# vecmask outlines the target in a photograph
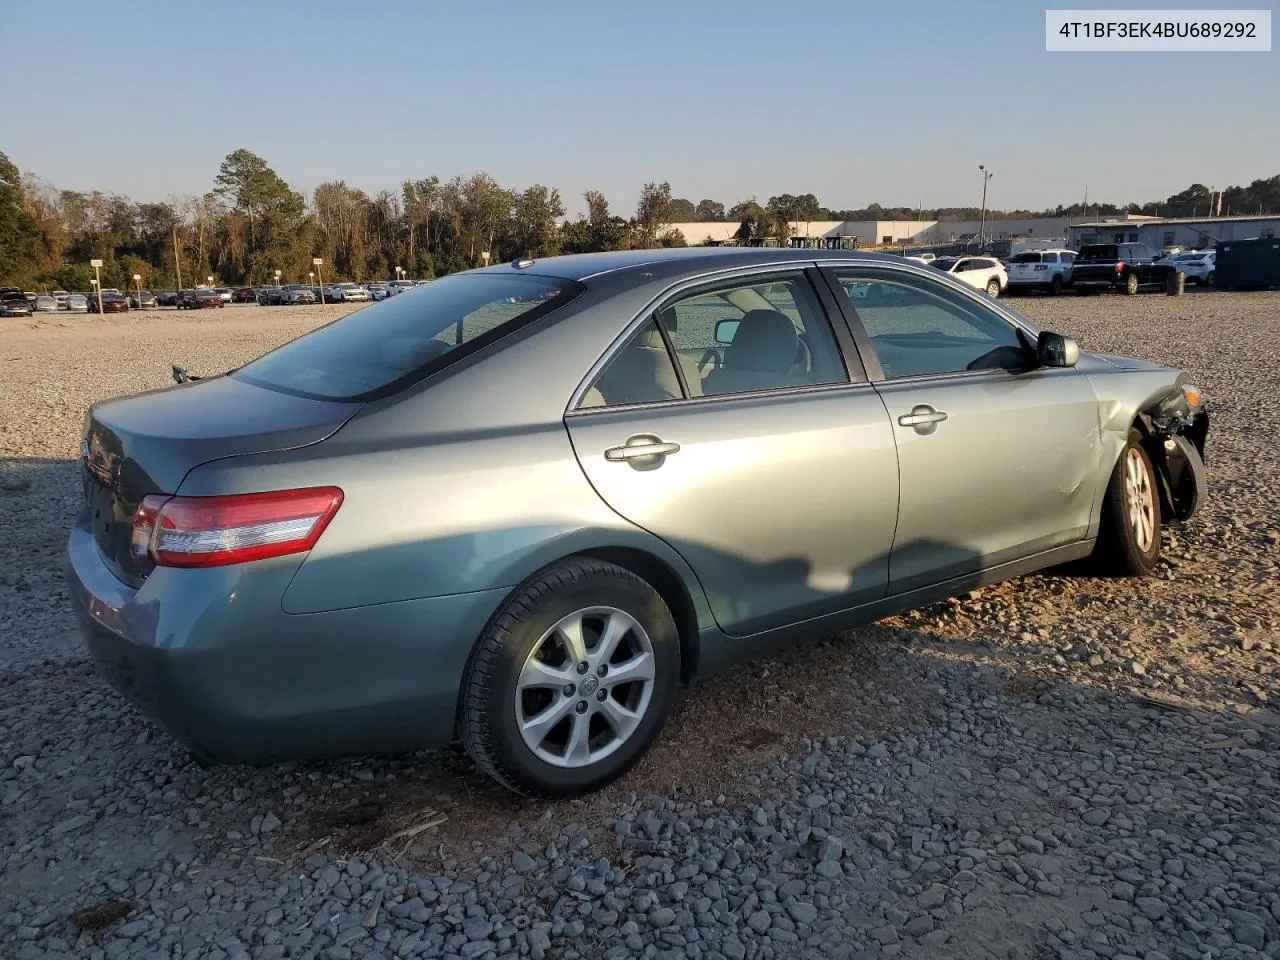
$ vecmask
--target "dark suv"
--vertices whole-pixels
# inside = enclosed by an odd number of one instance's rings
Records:
[[[1107,288],[1120,290],[1130,295],[1137,294],[1142,286],[1163,285],[1174,271],[1173,263],[1160,260],[1161,254],[1145,244],[1136,242],[1087,245],[1081,248],[1071,268],[1070,283],[1082,296]]]

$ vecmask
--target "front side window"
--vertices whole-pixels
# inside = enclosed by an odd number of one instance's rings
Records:
[[[389,299],[302,336],[236,370],[231,376],[263,387],[325,400],[369,400],[412,384],[454,358],[487,346],[521,323],[538,317],[571,300],[581,287],[569,281],[532,275],[482,273],[462,274],[438,280],[410,296]]]
[[[919,278],[870,270],[836,271],[836,276],[871,340],[887,379],[947,374],[990,369],[1021,370],[1031,364],[1030,343],[1008,321],[963,294]]]

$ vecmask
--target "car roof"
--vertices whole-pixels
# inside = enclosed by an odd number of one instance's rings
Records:
[[[742,247],[691,247],[635,250],[580,254],[516,261],[471,271],[476,273],[518,271],[568,280],[581,281],[605,275],[640,271],[660,265],[668,267],[661,272],[668,275],[682,272],[681,267],[693,275],[708,270],[790,262],[801,264],[817,260],[859,262],[902,263],[904,257],[861,251],[812,248]],[[528,265],[516,268],[515,263]]]

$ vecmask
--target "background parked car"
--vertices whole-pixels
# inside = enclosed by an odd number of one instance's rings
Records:
[[[68,291],[62,290],[54,290],[51,295],[54,297],[57,302],[60,309],[68,309],[68,301],[71,295]]]
[[[57,301],[53,296],[45,295],[38,296],[33,306],[34,312],[55,312],[61,309]]]
[[[353,282],[331,283],[326,292],[326,299],[337,302],[367,302],[370,298],[370,292],[363,286]]]
[[[182,291],[179,297],[178,307],[188,309],[220,308],[224,306],[224,302],[217,291],[209,288],[200,288]]]
[[[77,312],[82,313],[88,311],[88,297],[82,294],[67,294],[67,299],[66,306],[62,308],[70,312]]]
[[[388,298],[390,294],[385,283],[371,283],[366,285],[370,300],[375,301],[383,300]]]
[[[1076,255],[1074,251],[1060,248],[1035,251],[1025,251],[1012,256],[1007,264],[1008,288],[1012,293],[1039,289],[1055,295],[1060,294],[1067,284],[1071,267]]]
[[[113,313],[128,313],[130,306],[129,300],[114,288],[106,288],[99,294],[91,294],[88,300],[88,309],[92,312]],[[99,306],[99,298],[101,302],[101,310]]]
[[[152,308],[158,305],[157,296],[147,289],[140,292],[136,291],[131,292],[128,297],[130,305],[133,309]]]
[[[1154,249],[1144,243],[1090,244],[1082,246],[1071,269],[1070,282],[1079,294],[1085,295],[1108,289],[1120,290],[1130,295],[1137,294],[1142,287],[1156,285],[1163,287],[1175,268],[1169,260],[1161,258]]]
[[[257,302],[261,305],[267,306],[272,305],[281,305],[283,292],[282,288],[277,286],[260,287],[257,293]]]
[[[27,300],[23,292],[19,290],[13,290],[0,293],[0,317],[32,316],[32,305]]]
[[[157,306],[176,306],[177,303],[178,291],[165,291],[156,295],[156,300]]]
[[[218,287],[219,288],[213,288],[215,293],[217,293],[222,300],[223,303],[229,303],[233,302],[233,294],[231,289]]]
[[[88,307],[92,312],[102,312],[102,314],[129,314],[129,299],[113,287],[109,287],[100,293],[91,293],[88,299]],[[101,297],[102,304],[101,311],[97,305]]]
[[[416,285],[412,280],[397,280],[389,281],[386,285],[389,295],[393,296],[397,294],[414,288]]]
[[[254,288],[248,287],[241,287],[233,291],[232,298],[232,302],[237,303],[248,303],[257,302],[258,294]]]
[[[1210,249],[1202,251],[1184,252],[1167,259],[1177,271],[1185,274],[1188,282],[1203,286],[1213,286],[1215,281],[1216,249]]]
[[[310,304],[317,302],[318,298],[312,288],[306,285],[298,284],[289,284],[281,287],[280,302],[285,305]]]
[[[997,298],[1007,285],[1008,277],[1004,265],[994,258],[984,257],[963,256],[940,258],[933,260],[930,265],[936,269],[952,274],[957,279],[986,292],[992,298]]]

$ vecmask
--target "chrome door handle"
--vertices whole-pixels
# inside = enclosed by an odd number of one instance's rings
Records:
[[[948,413],[936,410],[932,405],[922,404],[913,407],[911,413],[898,417],[898,423],[903,426],[917,427],[939,423],[948,419]]]
[[[675,453],[680,450],[680,444],[673,442],[663,442],[659,438],[647,436],[630,438],[626,444],[609,448],[604,451],[605,460],[617,462],[646,458],[656,458]]]

